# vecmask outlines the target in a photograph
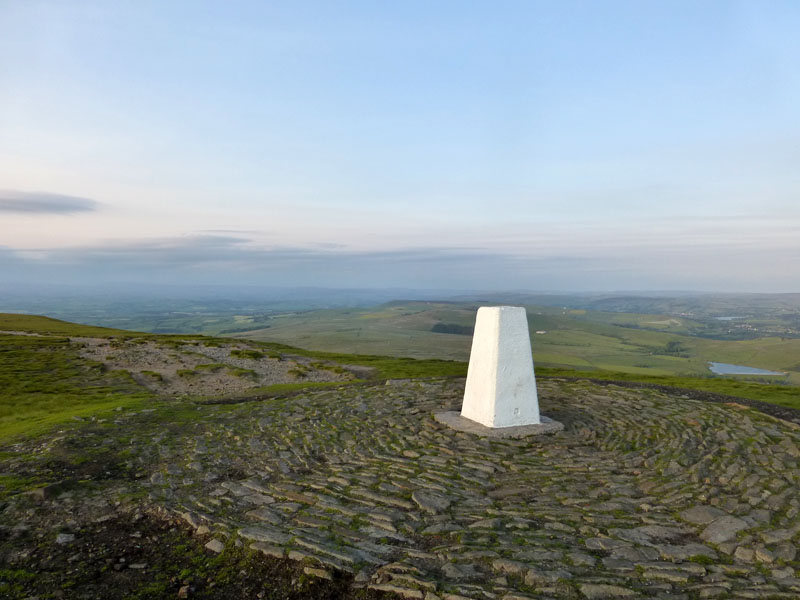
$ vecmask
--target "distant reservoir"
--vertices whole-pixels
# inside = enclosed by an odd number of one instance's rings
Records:
[[[786,375],[783,373],[757,368],[726,363],[714,362],[710,362],[709,368],[713,373],[723,375],[767,375],[771,376]]]

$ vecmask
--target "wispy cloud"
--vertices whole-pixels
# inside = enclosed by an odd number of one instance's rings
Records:
[[[86,212],[92,212],[99,209],[100,204],[92,199],[45,192],[26,192],[15,190],[0,190],[0,212],[38,215],[49,214],[65,215]]]
[[[456,261],[498,254],[483,249],[462,247],[446,248],[419,248],[382,251],[352,251],[339,244],[315,244],[299,246],[257,246],[246,235],[222,235],[196,234],[182,236],[136,240],[116,240],[97,245],[52,249],[45,248],[16,251],[17,257],[42,263],[96,266],[104,264],[143,267],[156,266],[160,269],[189,268],[199,269],[223,266],[245,271],[267,271],[282,267],[290,268],[301,264],[307,268],[310,263],[321,266],[372,263],[387,264],[410,263],[421,265],[432,262],[449,264]]]
[[[322,285],[369,286],[438,285],[439,281],[470,282],[476,279],[476,274],[518,271],[520,263],[514,258],[483,249],[465,247],[400,249],[388,251],[353,251],[336,247],[302,246],[258,246],[245,236],[193,235],[143,240],[115,241],[99,245],[54,249],[50,248],[11,250],[0,271],[7,279],[25,272],[25,281],[35,274],[51,273],[54,277],[76,281],[116,279],[205,283],[211,282],[266,283],[285,285]]]
[[[469,289],[607,290],[630,289],[689,289],[727,291],[796,291],[793,275],[798,256],[795,248],[788,252],[782,242],[774,246],[731,244],[705,244],[698,247],[682,237],[677,243],[667,244],[660,238],[650,245],[607,244],[574,248],[556,247],[546,252],[534,248],[523,251],[493,248],[477,243],[472,246],[422,247],[364,251],[315,245],[265,246],[244,235],[192,235],[141,240],[118,240],[92,246],[30,249],[0,248],[0,280],[26,282],[49,281],[75,284],[107,282],[145,282],[153,284],[201,284],[388,288],[395,287]]]
[[[225,235],[229,234],[234,235],[261,234],[266,233],[262,230],[244,229],[203,229],[196,232],[200,235],[204,235],[208,234],[213,235],[217,235],[221,234]]]

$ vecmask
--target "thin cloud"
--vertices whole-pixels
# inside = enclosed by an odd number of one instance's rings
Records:
[[[251,239],[245,236],[225,235],[188,235],[183,236],[134,240],[121,240],[99,245],[54,249],[41,248],[16,252],[20,258],[43,262],[94,265],[109,263],[120,265],[146,266],[155,265],[162,269],[191,267],[200,268],[206,266],[224,264],[242,269],[267,269],[312,261],[321,265],[363,263],[408,263],[448,262],[470,258],[477,259],[483,256],[496,254],[476,248],[421,248],[380,251],[347,251],[342,245],[280,246],[265,247],[253,244]]]
[[[384,285],[388,282],[422,278],[435,281],[443,272],[471,278],[474,269],[493,271],[501,270],[518,262],[513,258],[478,248],[419,248],[388,251],[350,251],[341,249],[300,246],[278,246],[266,247],[255,245],[248,238],[235,236],[192,235],[144,240],[117,241],[101,245],[55,249],[45,248],[12,251],[18,267],[63,269],[62,274],[72,271],[88,275],[162,273],[171,273],[175,278],[188,280],[238,277],[276,277],[285,283],[300,284],[332,283],[344,276],[351,285],[357,283]]]
[[[34,215],[44,215],[48,214],[65,215],[86,212],[92,212],[98,210],[101,205],[97,202],[87,198],[44,192],[24,192],[16,190],[0,190],[0,212]]]
[[[723,291],[795,291],[793,278],[798,253],[778,247],[743,247],[727,243],[700,248],[685,243],[649,245],[630,249],[624,246],[567,250],[560,248],[550,252],[493,250],[479,245],[363,251],[305,246],[263,246],[244,236],[194,235],[142,240],[117,241],[94,246],[18,250],[0,247],[0,280],[26,282],[46,281],[76,284],[109,281],[147,282],[151,284],[202,284],[381,288],[396,287],[448,289],[565,289],[577,290],[662,289],[697,289]]]
[[[253,234],[262,234],[266,232],[259,230],[233,229],[204,229],[197,232],[200,235],[211,234],[209,235],[226,234],[234,234],[238,235]]]

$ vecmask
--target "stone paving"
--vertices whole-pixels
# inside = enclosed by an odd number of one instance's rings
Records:
[[[370,588],[396,592],[408,598],[504,598],[800,598],[796,541],[800,532],[800,431],[798,427],[737,405],[713,404],[650,390],[634,390],[558,380],[539,382],[541,412],[565,424],[564,432],[524,439],[488,439],[453,430],[433,420],[433,412],[459,409],[464,380],[432,380],[325,389],[279,400],[200,409],[193,424],[157,434],[139,461],[154,468],[148,484],[151,497],[198,528],[221,539],[234,534],[264,553],[304,561],[309,574],[325,577],[338,570],[354,573],[357,581]]]

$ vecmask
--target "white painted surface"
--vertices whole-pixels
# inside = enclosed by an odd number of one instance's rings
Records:
[[[506,427],[539,424],[540,418],[530,339],[525,308],[502,306],[498,307],[480,307],[477,313],[464,398],[461,415],[488,427]]]

